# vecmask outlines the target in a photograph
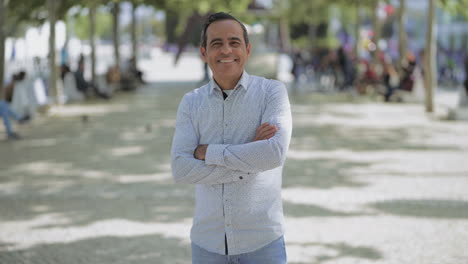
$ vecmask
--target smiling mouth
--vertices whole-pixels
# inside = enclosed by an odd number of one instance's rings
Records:
[[[218,62],[223,63],[231,63],[237,61],[234,59],[220,59],[222,60],[218,60]]]

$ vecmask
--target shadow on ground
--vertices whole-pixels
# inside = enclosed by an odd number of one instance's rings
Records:
[[[190,249],[188,245],[182,244],[179,240],[166,238],[158,235],[148,235],[146,236],[118,237],[103,237],[80,240],[76,242],[41,245],[24,250],[3,251],[0,246],[0,262],[5,263],[45,263],[44,260],[48,260],[47,263],[103,263],[126,264],[187,264],[191,263]]]
[[[313,264],[328,263],[332,261],[337,261],[341,259],[350,258],[365,260],[377,261],[382,259],[383,255],[377,250],[373,248],[369,247],[360,247],[352,246],[348,244],[344,243],[337,243],[333,244],[329,243],[292,243],[288,245],[293,247],[298,246],[302,248],[318,248],[318,251],[323,252],[319,254],[313,254],[312,261],[304,262],[289,262],[292,264]],[[357,261],[354,263],[358,263]]]
[[[369,213],[350,213],[333,210],[314,205],[297,204],[289,202],[283,202],[284,210],[285,215],[296,218],[301,217],[351,217],[356,216],[369,215]]]
[[[468,201],[444,200],[434,200],[393,200],[375,203],[369,205],[385,213],[387,213],[401,216],[425,218],[455,219],[468,219]]]

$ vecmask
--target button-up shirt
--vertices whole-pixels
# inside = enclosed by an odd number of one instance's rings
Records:
[[[282,169],[290,142],[292,126],[290,106],[286,88],[282,82],[249,75],[245,71],[231,94],[224,101],[221,88],[212,80],[207,84],[186,94],[180,103],[177,115],[176,128],[171,152],[172,158],[172,172],[176,183],[196,184],[195,191],[195,212],[191,234],[192,242],[208,251],[225,255],[226,238],[229,256],[255,251],[272,242],[284,234],[284,221],[281,195]],[[267,140],[253,141],[258,127],[265,122],[275,126],[279,129],[274,136]],[[209,144],[203,161],[194,158],[194,150],[201,144]]]

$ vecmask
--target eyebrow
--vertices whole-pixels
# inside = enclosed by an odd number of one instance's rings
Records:
[[[236,40],[241,41],[241,39],[237,37],[232,37],[228,39],[231,40]]]
[[[231,37],[227,39],[231,41],[234,40],[240,41],[242,40],[238,37]],[[220,38],[216,38],[212,40],[211,39],[210,44],[212,44],[214,42],[221,41],[222,43],[222,39]]]

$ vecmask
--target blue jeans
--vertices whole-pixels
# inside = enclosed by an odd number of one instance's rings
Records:
[[[9,136],[13,134],[13,132],[10,120],[10,116],[14,118],[14,119],[18,121],[20,119],[18,115],[15,112],[11,110],[8,103],[2,100],[0,100],[0,116],[2,117],[6,130],[6,131]]]
[[[237,255],[222,255],[206,251],[193,243],[192,244],[192,264],[287,264],[287,259],[284,240],[283,236],[278,239],[258,250],[251,252],[243,254]]]

